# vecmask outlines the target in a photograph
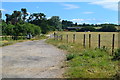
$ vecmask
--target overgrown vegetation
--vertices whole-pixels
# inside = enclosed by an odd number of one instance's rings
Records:
[[[65,72],[64,77],[71,78],[114,78],[117,73],[118,69],[118,62],[120,61],[116,60],[117,61],[112,60],[113,58],[113,56],[111,56],[107,53],[105,48],[101,49],[94,49],[96,50],[90,49],[84,49],[84,48],[79,45],[81,44],[76,44],[63,42],[51,39],[47,40],[46,42],[54,45],[61,49],[66,50],[68,52],[66,56],[66,61],[67,65],[64,67],[67,67],[66,74]]]
[[[120,48],[116,50],[114,55],[113,60],[120,60]]]

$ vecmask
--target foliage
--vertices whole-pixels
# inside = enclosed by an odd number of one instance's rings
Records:
[[[45,14],[43,13],[36,13],[28,14],[27,10],[26,8],[22,8],[20,11],[14,10],[12,14],[5,14],[6,18],[5,22],[4,20],[3,22],[3,26],[5,27],[1,27],[4,29],[2,29],[3,31],[3,35],[13,35],[13,33],[15,33],[14,35],[25,35],[29,32],[33,34],[33,35],[37,35],[35,34],[39,33],[39,30],[38,32],[39,28],[38,27],[33,30],[32,28],[28,27],[30,29],[25,29],[23,30],[23,28],[27,28],[25,26],[26,26],[26,22],[27,23],[29,23],[39,26],[42,29],[40,30],[41,32],[41,33],[45,34],[49,32],[50,31],[62,31],[62,30],[67,28],[68,27],[83,27],[83,28],[79,30],[74,30],[77,31],[96,31],[94,28],[95,27],[103,27],[97,31],[105,31],[106,33],[106,31],[109,32],[116,31],[116,29],[112,27],[116,26],[118,25],[112,24],[87,24],[85,23],[81,24],[73,23],[72,21],[62,20],[62,22],[59,16],[53,16],[49,19],[47,19]],[[1,10],[0,12],[0,18],[1,16]],[[107,28],[109,27],[107,26],[113,26],[111,27]],[[29,30],[30,31],[25,31],[25,30]],[[15,28],[16,32],[14,30]],[[23,31],[21,32],[20,32],[18,31]],[[37,28],[38,28],[38,30],[37,31]],[[25,33],[21,33],[23,32],[24,32]],[[24,24],[25,24],[25,25],[22,25]],[[19,26],[19,30],[18,28]]]
[[[33,24],[27,23],[22,24],[18,23],[17,23],[14,25],[10,24],[6,24],[4,21],[2,24],[2,34],[4,35],[17,36],[25,36],[30,33],[34,36],[36,35],[40,35],[41,31],[40,27]]]
[[[99,31],[106,32],[116,32],[117,30],[114,25],[105,25],[100,29],[99,30]]]
[[[84,27],[79,30],[76,31],[79,32],[91,31],[92,32],[97,30],[93,27],[85,26],[87,27]]]
[[[66,55],[67,61],[74,59],[73,58],[77,55],[74,54],[68,54]]]
[[[70,27],[74,26],[73,22],[72,21],[62,20],[62,28],[65,29],[68,27]]]
[[[47,21],[49,21],[49,25],[52,26],[56,27],[55,28],[55,29],[60,30],[62,29],[62,25],[60,21],[60,17],[58,16],[53,16]]]
[[[114,54],[113,60],[120,60],[120,49],[117,49]]]

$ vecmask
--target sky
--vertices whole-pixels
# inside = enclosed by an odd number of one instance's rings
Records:
[[[65,20],[72,21],[75,23],[76,22],[79,24],[86,23],[93,24],[110,23],[118,24],[118,2],[112,2],[112,0],[109,2],[105,2],[105,0],[90,2],[75,2],[77,1],[73,2],[46,2],[48,1],[44,2],[35,2],[37,1],[32,2],[28,2],[29,1],[27,0],[27,2],[19,2],[20,1],[18,0],[18,2],[15,2],[14,0],[10,2],[10,0],[9,0],[7,1],[2,2],[2,8],[1,6],[0,11],[1,9],[3,14],[2,19],[5,19],[5,16],[4,16],[7,12],[7,14],[11,14],[14,10],[16,10],[20,11],[22,7],[23,8],[26,8],[29,14],[30,13],[44,13],[48,19],[53,16],[60,16],[61,20]]]

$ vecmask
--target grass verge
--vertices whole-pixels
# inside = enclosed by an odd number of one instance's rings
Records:
[[[29,41],[27,40],[3,40],[5,41],[0,41],[0,47],[11,45],[19,42]]]
[[[30,39],[24,39],[14,40],[10,38],[12,37],[6,37],[6,41],[4,38],[4,41],[1,37],[0,40],[0,47],[1,47],[14,44],[20,42],[28,41],[32,40],[30,41],[37,40],[45,39],[48,38],[44,35],[40,35],[42,36],[35,36],[34,38]]]
[[[104,50],[98,49],[92,50],[94,49],[84,49],[84,48],[79,45],[81,44],[66,43],[64,42],[51,39],[50,39],[46,41],[47,43],[52,44],[56,46],[61,49],[65,50],[69,53],[66,54],[66,66],[64,67],[67,67],[66,74],[65,72],[64,77],[71,78],[113,78],[116,74],[118,70],[118,62],[120,61],[113,61],[113,56],[111,56],[106,52]]]

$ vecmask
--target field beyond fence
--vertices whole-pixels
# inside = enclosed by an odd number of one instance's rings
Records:
[[[55,34],[57,34],[55,38],[56,39],[72,43],[78,43],[84,47],[87,48],[93,48],[91,49],[99,48],[103,48],[103,47],[107,48],[108,51],[113,53],[115,49],[119,48],[118,47],[118,43],[119,39],[118,36],[118,32],[58,32]]]

